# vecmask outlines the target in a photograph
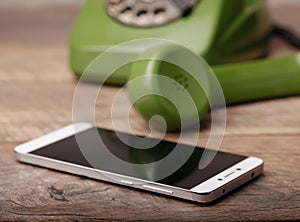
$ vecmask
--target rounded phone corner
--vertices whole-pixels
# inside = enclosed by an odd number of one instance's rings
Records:
[[[264,160],[260,158],[256,157],[251,157],[253,156],[247,158],[254,162],[258,165],[263,165],[264,164]]]
[[[14,148],[14,152],[16,157],[20,154],[25,154],[26,153],[24,149],[23,148],[22,150],[23,146],[21,143],[20,145],[18,145]]]

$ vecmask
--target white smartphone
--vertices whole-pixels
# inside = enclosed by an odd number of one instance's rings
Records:
[[[193,147],[181,144],[178,150],[178,144],[166,141],[161,141],[147,138],[147,140],[156,145],[150,149],[136,149],[135,147],[126,145],[120,136],[134,143],[140,138],[129,134],[116,132],[104,129],[96,128],[92,125],[87,123],[76,123],[68,126],[41,137],[20,145],[15,148],[16,159],[19,161],[65,172],[145,190],[198,202],[205,203],[212,202],[245,183],[257,177],[262,173],[263,167],[263,160],[255,157],[250,157],[234,154],[222,152],[217,152],[199,147]],[[214,154],[214,157],[206,167],[199,168],[204,152]],[[169,159],[162,165],[164,159]],[[99,142],[99,134],[102,142]]]

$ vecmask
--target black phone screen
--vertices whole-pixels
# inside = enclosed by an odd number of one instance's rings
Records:
[[[114,131],[93,128],[72,136],[33,151],[30,153],[32,154],[83,166],[146,180],[186,189],[190,189],[248,157],[239,155],[221,152],[206,150],[206,154],[215,154],[214,157],[205,168],[199,168],[199,164],[205,149],[200,147],[195,148],[187,145],[181,145],[179,150],[176,143],[164,141],[159,141],[149,138],[142,138],[151,143],[157,143],[154,147],[147,149],[139,149],[125,144],[117,135]],[[117,133],[121,136],[130,140],[135,143],[136,137],[123,133]],[[85,143],[84,147],[88,147],[88,152],[84,148],[78,145],[78,138]],[[172,155],[175,157],[164,164],[164,160]],[[101,136],[103,144],[99,144],[97,136]],[[107,152],[111,153],[108,157]],[[98,135],[95,135],[95,129]],[[173,153],[176,148],[176,154]]]

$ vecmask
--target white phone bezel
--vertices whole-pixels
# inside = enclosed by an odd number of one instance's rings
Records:
[[[149,181],[143,180],[109,172],[90,168],[74,164],[30,154],[30,152],[66,138],[94,127],[94,124],[84,123],[75,123],[20,145],[15,148],[16,159],[20,161],[45,167],[66,172],[101,180],[150,191],[178,197],[199,202],[206,203],[210,202],[220,197],[257,176],[258,176],[262,173],[263,165],[263,160],[255,157],[249,157],[207,180],[189,190]],[[113,180],[109,179],[113,175],[115,179]]]
[[[66,138],[75,134],[75,133],[79,133],[93,127],[93,125],[88,123],[82,123],[71,124],[58,130],[52,132],[32,140],[25,143],[19,145],[15,147],[14,151],[17,153],[24,154],[28,153],[40,148],[48,145]]]

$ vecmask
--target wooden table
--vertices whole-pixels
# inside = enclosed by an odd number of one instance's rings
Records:
[[[207,206],[157,195],[41,168],[19,163],[14,158],[13,149],[16,145],[71,123],[72,101],[76,81],[73,77],[68,67],[67,43],[71,24],[82,2],[78,0],[74,1],[19,1],[13,0],[0,3],[0,116],[0,220],[26,220],[31,221],[48,220],[52,221],[69,220],[172,220],[239,221],[252,220],[259,221],[282,220],[300,220],[300,102],[299,97],[293,97],[245,104],[228,107],[228,117],[226,133],[221,150],[260,157],[265,160],[265,171],[262,177],[214,204]],[[294,29],[300,34],[299,0],[272,0],[270,3],[273,19]],[[118,91],[118,87],[105,87],[106,99],[100,104],[101,114],[101,126],[111,127],[109,116],[111,98]],[[274,39],[272,45],[272,56],[278,56],[290,53],[293,49],[278,39]],[[146,123],[133,111],[132,116],[136,132],[145,133]],[[204,138],[209,134],[205,129],[200,135]],[[177,135],[168,135],[168,139],[175,140]]]

